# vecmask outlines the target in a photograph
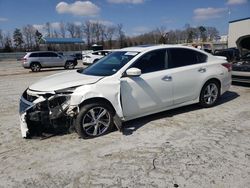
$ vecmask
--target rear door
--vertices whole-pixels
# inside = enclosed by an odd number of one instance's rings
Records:
[[[48,52],[40,52],[39,55],[39,62],[41,63],[42,67],[49,67],[50,65],[50,58]]]
[[[199,96],[203,81],[206,76],[207,68],[206,64],[207,56],[204,54],[195,50],[184,48],[169,48],[168,51],[168,59],[169,57],[168,65],[168,69],[171,70],[171,75],[173,82],[173,101],[175,105],[190,101],[195,99]]]
[[[150,113],[159,111],[173,104],[173,94],[172,87],[173,89],[172,80],[168,76],[168,70],[166,70],[166,62],[167,58],[166,49],[162,49],[149,52],[142,56],[139,60],[134,63],[131,67],[139,68],[142,72],[141,76],[137,77],[129,77],[125,76],[121,78],[121,95],[123,111],[124,117],[128,119],[132,117],[138,116]]]

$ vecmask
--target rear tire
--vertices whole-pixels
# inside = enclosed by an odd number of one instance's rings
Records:
[[[67,61],[65,64],[64,68],[67,69],[74,69],[75,67],[75,63],[72,61]]]
[[[41,68],[41,67],[40,63],[34,62],[35,63],[31,63],[30,67],[33,73],[34,72],[39,72]]]
[[[80,111],[75,120],[75,128],[80,137],[84,139],[97,137],[106,134],[112,130],[113,130],[114,126],[113,119],[114,114],[115,114],[112,108],[108,105],[104,103],[100,103],[96,103],[88,104],[83,106],[80,110]]]
[[[213,80],[209,81],[203,86],[203,87],[201,91],[200,98],[200,105],[203,107],[207,108],[211,107],[215,105],[217,101],[220,96],[220,87],[218,82]]]

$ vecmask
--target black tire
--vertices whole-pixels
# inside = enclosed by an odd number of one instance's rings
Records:
[[[203,107],[208,108],[214,106],[218,100],[218,99],[220,96],[220,86],[218,82],[219,81],[212,80],[207,82],[206,82],[201,91],[200,96],[200,105]]]
[[[65,64],[64,68],[67,69],[74,69],[75,68],[75,64],[74,61],[67,61]]]
[[[34,72],[39,72],[41,70],[41,66],[40,63],[36,62],[32,62],[34,63],[31,63],[30,67],[33,73]]]
[[[92,62],[95,63],[100,59],[96,59]]]
[[[114,114],[115,114],[113,109],[108,105],[104,103],[91,103],[93,104],[88,104],[81,107],[80,111],[76,118],[74,122],[76,131],[80,137],[84,139],[93,138],[104,135],[113,130],[114,126],[113,118]],[[101,116],[99,115],[104,114]]]

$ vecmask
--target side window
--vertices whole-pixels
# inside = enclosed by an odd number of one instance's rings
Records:
[[[50,52],[49,55],[49,57],[56,57],[59,56],[55,53]]]
[[[169,58],[168,67],[169,68],[174,68],[191,65],[204,62],[206,61],[207,57],[206,55],[195,51],[190,49],[178,48],[177,48],[168,49]]]
[[[39,53],[31,53],[29,57],[39,57],[38,54]]]
[[[160,49],[162,50],[157,50],[149,52],[144,55],[131,66],[131,67],[140,68],[142,73],[146,73],[163,70],[166,68],[166,50],[164,49]]]
[[[94,52],[91,54],[95,55],[99,55],[99,52]]]
[[[48,57],[46,52],[42,52],[44,53],[40,53],[39,56],[42,57]]]
[[[207,61],[207,55],[203,54],[204,53],[195,52],[197,57],[197,63],[203,63]]]

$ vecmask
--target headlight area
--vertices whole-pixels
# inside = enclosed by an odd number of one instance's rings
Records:
[[[53,94],[47,94],[35,95],[31,96],[25,92],[21,98],[20,105],[21,132],[22,130],[22,123],[27,125],[27,132],[26,136],[22,133],[23,137],[28,137],[39,136],[43,136],[43,134],[48,133],[56,134],[68,131],[72,124],[72,119],[73,113],[70,114],[66,112],[69,110],[70,104],[71,93],[59,93],[57,92]],[[72,112],[72,106],[71,109]]]

